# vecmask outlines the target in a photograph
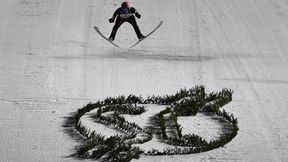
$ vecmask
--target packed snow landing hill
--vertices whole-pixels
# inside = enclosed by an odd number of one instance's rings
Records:
[[[126,129],[135,129],[139,140],[151,139],[150,134],[144,128],[151,126],[151,130],[158,131],[149,142],[130,146],[132,148],[138,146],[145,153],[140,153],[138,159],[134,158],[130,161],[188,162],[193,161],[288,161],[288,120],[288,98],[288,55],[288,2],[284,0],[173,0],[140,0],[130,1],[131,6],[135,7],[142,16],[136,21],[143,34],[148,34],[163,19],[163,24],[157,31],[133,48],[128,50],[138,39],[131,24],[125,23],[119,28],[114,42],[124,49],[119,49],[114,47],[96,33],[93,27],[98,26],[102,33],[108,37],[113,27],[108,21],[122,2],[117,0],[57,0],[1,0],[0,5],[0,138],[0,161],[86,161],[81,158],[75,158],[76,148],[85,144],[78,136],[72,137],[66,124],[71,124],[70,117],[88,104],[99,104],[103,107],[98,114],[99,105],[94,105],[94,109],[80,118],[81,125],[105,135],[105,141],[120,140]],[[162,142],[164,129],[168,137],[191,134],[199,136],[207,142],[219,139],[230,130],[231,123],[219,124],[219,116],[213,117],[198,113],[193,116],[175,118],[174,108],[167,109],[167,104],[146,104],[149,95],[161,96],[162,101],[167,101],[165,96],[173,96],[183,88],[190,89],[197,85],[205,87],[206,100],[211,93],[222,92],[223,88],[233,91],[232,100],[218,109],[222,112],[225,111],[237,119],[238,134],[222,147],[199,153],[179,155],[150,156],[148,151],[154,148],[160,152],[171,145]],[[111,107],[106,109],[105,98],[119,99],[119,95],[125,96],[125,102],[130,94],[144,98],[138,104],[124,107],[132,113],[146,109],[139,115],[133,115],[122,112],[115,113]],[[126,122],[127,127],[119,131],[116,126],[91,120],[91,115],[104,122],[110,119]],[[129,157],[135,156],[134,150],[130,151]],[[149,120],[158,114],[158,120]],[[137,123],[132,128],[128,123]],[[167,118],[166,122],[163,128],[163,120]],[[89,152],[92,156],[95,149]],[[149,152],[157,155],[157,151]],[[178,104],[185,100],[178,100]]]

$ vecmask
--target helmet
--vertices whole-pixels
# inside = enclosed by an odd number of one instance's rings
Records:
[[[121,6],[123,8],[129,8],[129,4],[128,1],[124,1]]]

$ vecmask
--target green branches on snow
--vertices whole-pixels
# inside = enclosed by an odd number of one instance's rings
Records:
[[[229,142],[237,135],[238,129],[238,121],[233,115],[228,113],[224,110],[219,109],[229,103],[232,99],[233,90],[225,89],[219,92],[205,93],[205,86],[196,86],[190,89],[182,89],[173,95],[157,96],[150,96],[144,99],[140,96],[130,95],[127,97],[123,96],[115,97],[109,97],[101,101],[94,103],[90,103],[78,110],[74,117],[74,122],[73,126],[85,141],[82,145],[76,148],[79,157],[88,158],[101,159],[105,161],[121,161],[126,162],[138,157],[142,154],[151,155],[172,155],[197,153],[214,149],[222,146]],[[183,127],[178,123],[178,116],[193,116],[200,112],[208,112],[217,115],[221,117],[231,124],[229,132],[223,135],[218,139],[208,142],[198,135],[192,134],[182,134]],[[145,112],[145,104],[150,104],[167,105],[166,109],[158,113],[153,119],[155,119],[154,126],[156,130],[153,131],[139,127],[136,123],[126,121],[122,114],[135,115],[140,115]],[[114,128],[123,133],[123,135],[119,135],[108,137],[103,136],[98,130],[89,130],[81,121],[81,117],[93,110],[97,110],[92,116],[94,121]],[[154,149],[145,153],[139,147],[135,147],[134,144],[141,144],[153,139],[153,135],[159,132],[163,141],[173,146],[177,146],[160,151]],[[167,128],[175,134],[167,133]]]

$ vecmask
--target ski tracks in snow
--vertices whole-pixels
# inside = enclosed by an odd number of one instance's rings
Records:
[[[221,78],[215,77],[223,81],[231,80],[234,80],[237,87],[233,88],[236,96],[235,98],[242,97],[241,102],[250,103],[241,105],[246,107],[236,116],[239,116],[240,126],[247,133],[254,132],[254,135],[242,134],[240,130],[238,138],[245,138],[242,140],[251,140],[255,138],[252,152],[256,148],[265,144],[266,147],[261,147],[262,152],[257,152],[259,158],[268,159],[262,154],[269,155],[270,161],[280,161],[287,158],[284,153],[286,149],[279,141],[288,139],[282,138],[277,138],[277,136],[285,136],[286,132],[280,131],[282,126],[282,119],[279,121],[275,121],[274,117],[279,116],[277,107],[271,107],[267,103],[269,99],[268,96],[277,95],[281,101],[282,96],[277,94],[279,92],[278,85],[266,87],[267,85],[256,82],[257,78],[264,78],[268,80],[274,77],[279,77],[272,72],[271,63],[271,57],[278,58],[280,64],[287,59],[283,55],[278,43],[267,24],[263,19],[257,8],[256,1],[245,2],[241,1],[221,1],[213,2],[203,1],[203,6],[208,6],[206,9],[206,14],[207,26],[206,32],[201,32],[205,34],[209,31],[211,35],[205,35],[212,38],[209,43],[215,41],[215,44],[212,46],[220,57],[230,74],[227,78]],[[243,85],[238,78],[244,78],[247,82]],[[249,117],[249,122],[240,123],[242,116],[244,121]],[[245,158],[251,159],[255,158],[255,155],[249,155]],[[252,113],[243,115],[243,111]],[[277,104],[282,111],[282,106]],[[277,148],[284,148],[284,151]],[[245,8],[245,12],[240,9]],[[209,17],[213,18],[209,22]],[[259,24],[262,25],[258,30]],[[200,38],[207,39],[204,36]],[[272,52],[269,48],[274,49]],[[242,14],[246,14],[244,18]]]
[[[63,0],[59,1],[47,0],[10,0],[1,2],[0,28],[1,76],[0,85],[1,121],[0,161],[73,161],[74,159],[60,157],[72,153],[73,144],[61,130],[62,117],[91,101],[102,99],[108,96],[127,95],[132,94],[145,96],[170,94],[184,87],[189,88],[197,84],[202,84],[209,90],[214,91],[225,87],[230,88],[234,91],[233,100],[225,109],[232,112],[238,118],[240,131],[236,138],[222,148],[195,155],[155,157],[141,157],[138,161],[227,161],[288,161],[287,149],[288,138],[287,117],[288,74],[287,69],[288,53],[288,4],[286,0],[213,0],[145,0],[132,2],[142,15],[138,23],[144,34],[162,19],[164,23],[157,32],[135,49],[129,51],[125,50],[113,49],[109,44],[105,44],[93,29],[94,25],[98,24],[106,35],[110,33],[113,25],[106,22],[121,2],[112,0],[103,1],[97,0]],[[122,27],[117,36],[117,40],[125,40],[123,44],[137,39],[132,27],[128,25]]]

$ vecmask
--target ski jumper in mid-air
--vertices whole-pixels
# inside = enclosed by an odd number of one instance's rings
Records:
[[[129,6],[129,3],[126,1],[122,3],[121,7],[116,10],[113,15],[109,20],[110,23],[113,23],[116,17],[116,21],[109,38],[109,40],[113,41],[115,38],[117,31],[121,25],[125,22],[126,22],[130,23],[133,27],[136,33],[139,40],[144,39],[145,37],[141,32],[138,26],[135,18],[134,15],[135,13],[135,15],[138,19],[142,17],[141,16],[137,11],[135,8]]]

